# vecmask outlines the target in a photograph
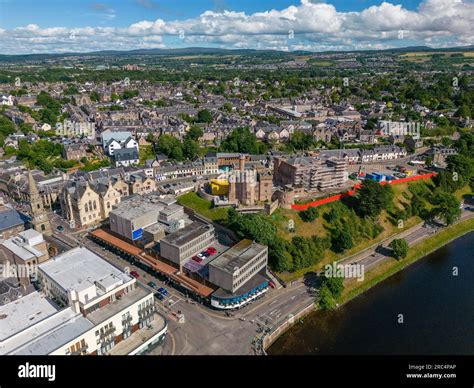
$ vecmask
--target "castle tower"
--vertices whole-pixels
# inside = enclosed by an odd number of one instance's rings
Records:
[[[31,170],[28,173],[30,200],[32,221],[31,222],[35,230],[46,235],[51,235],[52,233],[51,226],[46,212],[43,206],[43,203],[37,187],[36,183],[33,178]]]

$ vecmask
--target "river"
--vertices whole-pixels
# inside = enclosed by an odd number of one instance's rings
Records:
[[[354,355],[395,354],[418,355],[474,355],[474,232],[463,236],[436,251],[382,282],[335,311],[313,313],[294,326],[274,343],[267,352],[271,355]],[[401,313],[404,323],[398,323]]]

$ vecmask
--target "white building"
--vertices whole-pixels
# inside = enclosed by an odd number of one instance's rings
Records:
[[[115,131],[107,130],[101,133],[102,145],[107,155],[113,156],[116,149],[129,148],[135,148],[138,152],[138,144],[136,140],[132,136],[131,132],[127,131]]]
[[[13,106],[15,101],[15,97],[12,95],[0,94],[0,105],[11,106]]]
[[[7,315],[0,328],[0,354],[35,355],[98,354],[138,354],[164,338],[167,328],[164,318],[155,313],[154,294],[139,283],[136,279],[110,264],[86,248],[78,247],[64,253],[39,266],[39,276],[42,292],[35,292],[8,304],[0,307],[0,315]]]

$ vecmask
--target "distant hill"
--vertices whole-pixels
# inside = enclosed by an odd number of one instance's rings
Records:
[[[417,46],[398,48],[392,48],[381,50],[359,50],[314,52],[310,51],[288,51],[268,50],[246,49],[229,49],[217,48],[195,47],[181,48],[159,49],[137,49],[125,51],[113,50],[107,50],[79,53],[80,52],[40,54],[6,55],[0,55],[0,60],[19,60],[23,59],[36,60],[40,60],[52,58],[58,58],[70,56],[82,56],[86,55],[93,56],[122,56],[145,55],[153,55],[172,56],[179,55],[183,56],[198,55],[247,55],[251,56],[264,55],[289,55],[287,56],[301,55],[341,53],[371,53],[378,52],[385,53],[424,52],[446,52],[474,50],[474,45],[468,46],[444,48],[432,48],[425,46]]]

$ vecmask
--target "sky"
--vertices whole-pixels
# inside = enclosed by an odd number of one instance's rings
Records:
[[[319,51],[340,50],[380,49],[423,45],[431,47],[465,46],[474,44],[474,0],[395,0],[386,2],[370,0],[109,0],[0,0],[0,54],[21,54],[75,52],[86,52],[102,50],[126,50],[142,48],[164,48],[201,47],[271,49],[288,51],[297,50]]]

